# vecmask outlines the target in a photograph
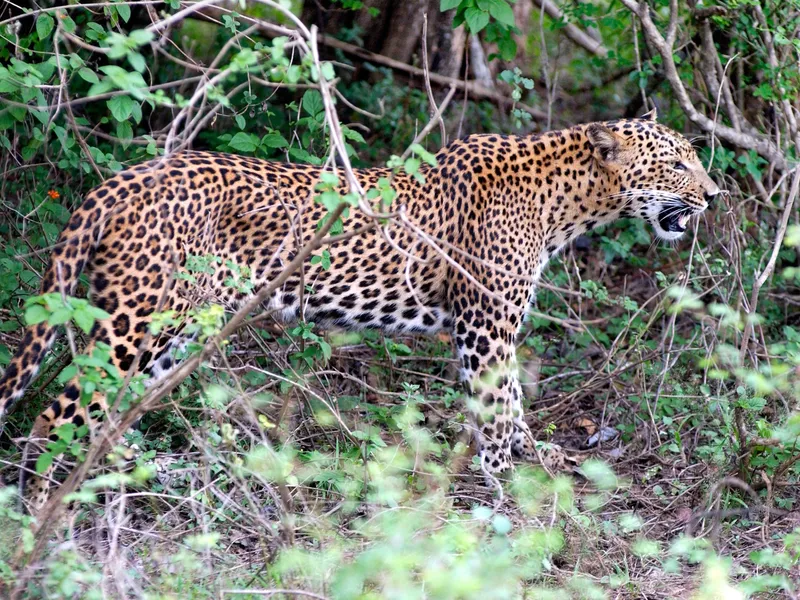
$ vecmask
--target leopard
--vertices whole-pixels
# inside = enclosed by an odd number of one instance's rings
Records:
[[[687,138],[659,122],[653,112],[641,117],[593,122],[536,134],[472,134],[447,144],[415,173],[381,166],[350,171],[366,192],[392,187],[395,196],[380,208],[402,217],[374,227],[376,213],[352,208],[342,218],[343,234],[328,237],[328,262],[307,258],[264,303],[278,321],[309,321],[323,329],[378,329],[390,334],[450,334],[473,425],[476,450],[484,476],[493,481],[513,467],[515,461],[563,464],[563,450],[536,442],[524,414],[515,342],[535,297],[536,286],[549,260],[578,236],[622,218],[642,218],[662,240],[677,241],[720,191]],[[172,276],[194,256],[218,256],[224,263],[206,282],[218,302],[231,310],[274,280],[310,240],[330,211],[318,199],[323,174],[336,177],[341,194],[350,189],[341,168],[265,160],[242,155],[186,150],[141,163],[114,175],[86,194],[57,240],[41,282],[41,293],[74,294],[82,272],[87,278],[91,302],[109,315],[93,324],[84,353],[106,343],[117,371],[144,373],[157,382],[175,370],[187,338],[177,326],[149,336],[147,331],[155,313],[186,314],[194,304],[185,279]],[[99,390],[83,400],[77,375],[36,419],[25,445],[30,466],[63,423],[92,428],[108,416],[109,402]],[[43,322],[28,326],[0,382],[0,422],[33,381],[60,329]],[[53,465],[43,473],[22,469],[27,508],[35,513],[48,501]],[[249,268],[252,290],[224,285],[237,265]]]

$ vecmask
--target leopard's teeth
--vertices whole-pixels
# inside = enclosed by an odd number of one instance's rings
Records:
[[[678,224],[682,229],[686,229],[689,219],[689,215],[684,215],[678,218]]]

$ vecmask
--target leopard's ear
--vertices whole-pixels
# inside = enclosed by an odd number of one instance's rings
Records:
[[[653,109],[646,113],[640,116],[639,119],[645,120],[649,120],[655,122],[657,121],[657,107],[654,105]]]
[[[595,157],[601,162],[612,162],[618,158],[622,138],[610,129],[601,123],[592,123],[587,128],[587,135],[594,149]]]

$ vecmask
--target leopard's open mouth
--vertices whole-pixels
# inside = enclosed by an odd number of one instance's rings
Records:
[[[659,224],[664,231],[674,233],[682,233],[686,231],[689,219],[695,212],[692,208],[687,206],[681,208],[673,206],[668,206],[661,211],[658,216],[658,220]]]

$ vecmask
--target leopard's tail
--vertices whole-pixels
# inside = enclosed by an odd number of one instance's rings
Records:
[[[40,294],[55,293],[70,295],[74,293],[80,274],[93,257],[102,235],[103,227],[113,207],[113,201],[102,186],[89,193],[81,206],[74,212],[53,249],[48,266],[43,277]],[[57,335],[58,328],[45,321],[26,326],[24,335],[11,361],[0,378],[0,433],[2,431],[6,416],[16,401],[20,399],[38,372]]]

